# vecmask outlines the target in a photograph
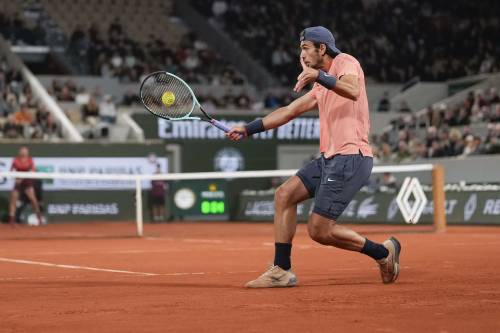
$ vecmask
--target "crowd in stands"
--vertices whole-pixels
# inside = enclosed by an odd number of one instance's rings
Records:
[[[113,97],[108,94],[104,94],[98,86],[91,90],[89,90],[82,86],[78,86],[73,80],[69,79],[65,80],[54,79],[51,84],[47,89],[48,93],[59,102],[64,102],[75,103],[80,109],[80,115],[76,118],[80,120],[83,125],[86,125],[90,128],[82,134],[89,139],[94,138],[105,138],[109,133],[109,126],[115,124],[117,119],[117,107]],[[125,95],[122,104],[129,105],[139,103],[138,96],[129,91]],[[64,110],[73,106],[62,105]]]
[[[338,49],[357,57],[367,75],[381,81],[404,82],[417,76],[424,80],[443,80],[473,74],[500,71],[500,43],[498,43],[500,2],[496,0],[475,1],[459,0],[452,2],[441,0],[425,0],[421,1],[405,0],[394,1],[374,0],[348,0],[326,1],[278,0],[274,1],[258,0],[191,0],[193,5],[206,16],[219,25],[271,71],[287,86],[294,82],[299,71],[298,54],[298,40],[300,31],[309,26],[322,25],[331,29],[337,40]]]
[[[465,100],[456,107],[449,107],[443,103],[435,107],[429,107],[422,115],[409,114],[392,120],[392,129],[379,136],[372,136],[372,143],[375,148],[375,158],[380,162],[403,162],[426,158],[445,157],[458,157],[463,158],[471,155],[486,154],[500,154],[500,97],[496,87],[492,87],[485,92],[480,91],[470,92]],[[484,132],[479,124],[487,124]]]
[[[242,77],[235,69],[222,59],[202,41],[192,33],[187,34],[177,49],[170,49],[165,42],[150,35],[149,40],[142,42],[132,40],[127,34],[121,23],[119,18],[116,18],[106,31],[100,31],[93,25],[86,29],[78,27],[71,35],[69,48],[72,53],[83,60],[91,74],[107,77],[117,77],[124,82],[138,82],[144,75],[157,70],[165,70],[181,76],[189,83],[199,83],[221,85],[226,84],[241,85],[245,82]]]
[[[47,110],[44,105],[40,104],[34,96],[28,84],[25,82],[21,73],[18,69],[10,67],[5,60],[0,60],[0,138],[11,139],[30,139],[53,140],[58,140],[62,137],[60,128],[51,114]]]
[[[11,44],[16,45],[40,45],[44,44],[45,38],[45,34],[43,29],[37,24],[30,26],[24,21],[18,13],[12,14],[4,13],[0,12],[0,34],[4,36]]]

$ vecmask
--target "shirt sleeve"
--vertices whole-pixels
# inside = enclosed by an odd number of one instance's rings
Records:
[[[30,158],[30,171],[36,172],[36,170],[34,162],[32,158]]]
[[[339,80],[343,75],[353,75],[358,76],[357,64],[352,60],[348,58],[344,58],[340,63],[338,69],[338,76]]]

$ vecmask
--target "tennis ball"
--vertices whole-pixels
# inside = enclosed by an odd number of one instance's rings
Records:
[[[170,106],[174,104],[175,100],[175,95],[170,91],[166,91],[162,96],[162,101],[165,106]]]

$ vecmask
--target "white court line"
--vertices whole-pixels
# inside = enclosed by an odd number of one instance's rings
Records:
[[[178,276],[195,275],[218,274],[233,274],[250,273],[254,273],[258,271],[241,271],[219,272],[185,272],[163,273],[154,273],[140,272],[120,270],[109,269],[75,265],[71,265],[57,264],[51,263],[17,259],[5,258],[0,257],[0,262],[23,264],[52,267],[81,270],[99,271],[106,272],[126,274],[146,276]],[[0,279],[1,282],[4,279]]]
[[[148,276],[155,276],[160,275],[156,273],[134,272],[135,271],[118,270],[102,268],[90,267],[86,266],[70,265],[57,264],[51,263],[34,261],[26,260],[15,259],[5,258],[0,257],[0,262],[5,262],[23,264],[43,266],[69,269],[84,270],[97,271],[117,273],[137,275]]]
[[[65,251],[50,251],[36,252],[36,255],[49,255],[53,256],[62,255],[75,255],[98,254],[125,254],[123,255],[132,254],[139,254],[160,253],[164,253],[166,254],[173,253],[192,252],[192,249],[171,249],[167,250],[115,250],[105,251],[101,250],[91,251],[75,251],[71,252]],[[219,249],[216,251],[223,252],[246,251],[252,250],[259,251],[265,251],[268,249],[261,247],[246,247],[242,248],[234,247],[227,247],[229,248]],[[6,252],[2,255],[16,255],[12,253],[13,252],[8,253]]]
[[[181,239],[182,242],[196,243],[200,243],[219,244],[228,244],[235,243],[234,241],[230,241],[215,239],[202,239],[189,238],[185,239]]]

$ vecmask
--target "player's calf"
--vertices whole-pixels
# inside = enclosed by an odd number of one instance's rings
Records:
[[[310,237],[317,242],[324,245],[328,245],[351,251],[361,251],[364,243],[364,238],[351,229],[339,225],[333,220],[315,213],[313,213],[308,223],[308,232]]]

